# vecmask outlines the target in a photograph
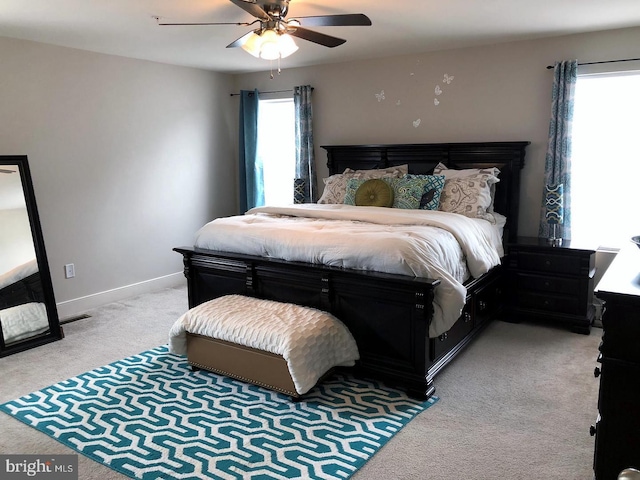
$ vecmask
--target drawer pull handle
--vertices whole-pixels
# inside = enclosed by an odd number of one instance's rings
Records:
[[[545,266],[551,266],[551,261],[549,260],[545,260]]]
[[[443,341],[447,340],[448,336],[447,332],[444,333],[439,336],[439,340],[442,341]]]
[[[592,425],[591,425],[589,430],[590,436],[594,436],[596,433],[596,426]]]
[[[597,378],[600,376],[601,372],[600,368],[599,367],[595,367],[594,372],[594,377]]]
[[[549,287],[550,286],[550,282],[549,281],[545,281],[544,284],[545,287]]]
[[[469,312],[465,312],[464,315],[464,321],[465,323],[469,323],[471,320],[471,314]]]

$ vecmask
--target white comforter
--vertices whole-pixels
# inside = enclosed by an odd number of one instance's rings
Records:
[[[5,287],[25,278],[34,273],[38,272],[38,266],[35,258],[10,270],[0,275],[0,289]]]
[[[280,355],[286,360],[297,393],[303,394],[310,390],[329,369],[336,366],[353,366],[359,355],[356,343],[346,326],[332,315],[319,310],[286,303],[275,302],[237,295],[228,295],[201,304],[191,309],[177,320],[170,331],[170,351],[183,355],[187,353],[186,332],[194,333],[250,347]]]
[[[500,227],[481,219],[472,219],[461,215],[437,211],[396,209],[329,204],[305,204],[286,207],[257,207],[243,215],[216,219],[202,227],[196,234],[195,247],[343,267],[439,279],[442,283],[435,289],[434,318],[430,326],[429,335],[435,337],[448,330],[460,316],[466,297],[466,290],[462,283],[469,276],[478,277],[499,263],[503,253]]]
[[[10,343],[25,339],[45,332],[49,329],[48,317],[45,304],[40,302],[32,302],[7,308],[0,311],[0,321],[5,343]]]

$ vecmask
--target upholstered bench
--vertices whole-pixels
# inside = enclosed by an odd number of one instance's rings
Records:
[[[296,398],[308,392],[331,369],[338,366],[353,366],[359,357],[357,346],[351,334],[344,324],[331,314],[315,309],[292,304],[259,299],[240,295],[227,295],[204,303],[189,310],[177,320],[171,329],[169,347],[173,353],[186,355],[189,363],[193,367],[208,370],[280,392]]]

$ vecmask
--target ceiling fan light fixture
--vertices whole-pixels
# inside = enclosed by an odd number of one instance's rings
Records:
[[[260,57],[269,60],[275,60],[279,58],[284,58],[295,52],[298,48],[294,41],[288,34],[282,34],[278,33],[274,30],[266,30],[262,35],[262,43],[260,51]]]
[[[296,44],[293,39],[289,34],[284,33],[278,35],[278,45],[280,54],[280,58],[284,58],[289,56],[298,50],[299,47]]]
[[[262,37],[254,32],[253,32],[245,42],[241,46],[241,48],[255,57],[260,59],[260,52],[262,41]]]
[[[274,60],[287,57],[299,49],[291,36],[285,33],[279,33],[273,29],[266,29],[259,35],[254,32],[245,42],[242,46],[243,49],[255,57],[270,60]]]

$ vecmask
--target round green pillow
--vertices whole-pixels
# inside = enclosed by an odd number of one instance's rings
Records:
[[[360,206],[369,206],[392,207],[394,202],[394,195],[393,188],[383,180],[379,179],[371,179],[362,183],[355,192],[355,205]]]

